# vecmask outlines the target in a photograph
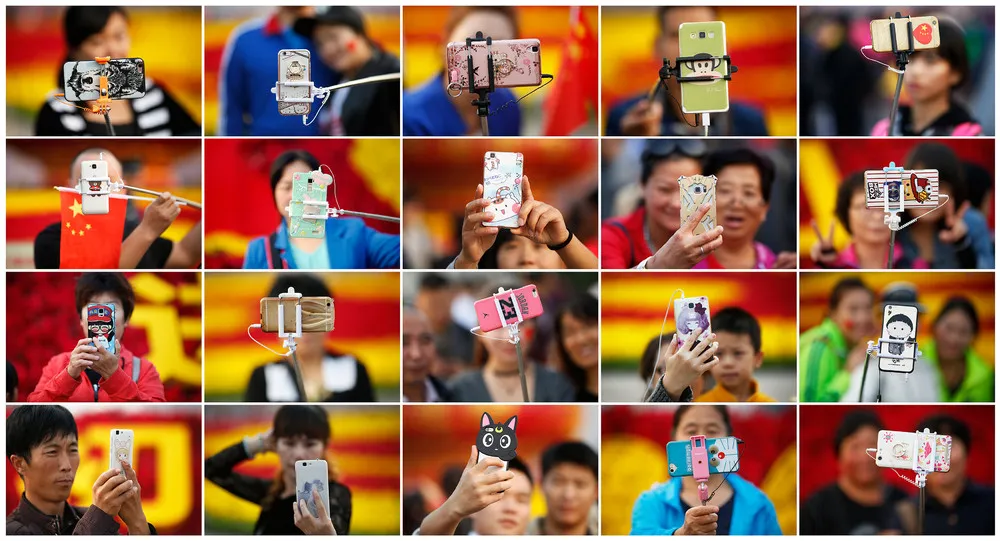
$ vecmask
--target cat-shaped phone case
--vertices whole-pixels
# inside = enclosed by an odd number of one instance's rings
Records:
[[[314,171],[307,173],[293,173],[293,179],[292,196],[289,208],[289,236],[299,238],[324,238],[328,204],[327,195],[327,188],[332,182],[332,176]]]
[[[505,471],[509,461],[516,457],[517,440],[516,431],[517,419],[516,415],[501,424],[495,423],[489,414],[484,412],[481,420],[481,424],[476,443],[478,454],[477,462],[481,462],[488,457],[496,457],[503,461]]]
[[[686,223],[691,216],[696,213],[699,207],[705,203],[710,203],[710,209],[695,227],[693,233],[697,235],[705,233],[715,228],[717,224],[716,215],[716,188],[717,180],[715,176],[694,175],[689,177],[682,176],[678,180],[680,185],[681,211],[681,224]]]
[[[482,223],[487,227],[495,227],[516,228],[520,226],[518,215],[522,201],[522,195],[521,186],[523,174],[523,155],[519,153],[490,151],[485,154],[483,183],[484,187],[484,198],[491,202],[484,211],[493,213],[494,217],[493,221]]]
[[[127,462],[134,467],[133,460],[133,454],[134,434],[132,430],[126,429],[112,429],[110,432],[110,454],[109,469],[117,469],[121,468],[121,462]]]

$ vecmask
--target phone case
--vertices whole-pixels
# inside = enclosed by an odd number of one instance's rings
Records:
[[[478,453],[477,463],[481,462],[490,457],[499,458],[503,463],[503,469],[508,470],[508,461],[516,457],[517,441],[516,431],[517,425],[517,416],[515,415],[502,423],[495,423],[487,411],[483,413],[476,442]],[[490,466],[487,471],[495,470],[497,468]]]
[[[110,460],[109,469],[117,469],[121,467],[121,462],[125,461],[134,467],[133,456],[134,435],[132,430],[128,429],[112,429],[110,432]]]
[[[698,297],[675,299],[674,304],[674,309],[676,324],[676,335],[678,339],[678,348],[692,338],[700,340],[705,338],[711,332],[709,302],[707,297]],[[697,338],[691,335],[700,328],[702,332]]]
[[[104,72],[108,79],[108,95],[113,100],[142,98],[146,92],[144,60],[140,58],[121,58],[109,60],[105,67],[93,60],[64,63],[63,72],[65,84],[64,95],[67,101],[75,102],[96,100],[100,98],[100,76]]]
[[[277,97],[279,104],[279,113],[286,116],[298,116],[308,114],[311,110],[311,102],[289,102],[283,100],[286,98],[309,98],[311,90],[308,84],[300,86],[290,85],[284,83],[308,83],[312,81],[311,74],[311,52],[306,49],[282,49],[278,53],[279,72],[277,90]]]
[[[109,195],[110,191],[110,179],[108,173],[108,163],[103,160],[88,160],[81,163],[81,177],[79,187],[81,195],[81,206],[83,215],[101,215],[110,213]]]
[[[714,439],[707,439],[705,443],[707,447],[709,464],[709,474],[735,472],[739,471],[738,439],[734,437],[725,437]],[[666,446],[669,473],[671,477],[693,476],[694,467],[692,456],[692,446],[690,440],[668,442]]]
[[[873,209],[881,209],[885,207],[884,194],[886,180],[901,180],[903,207],[908,208],[934,208],[939,206],[939,171],[932,169],[893,171],[879,170],[865,170],[866,202],[866,208]],[[890,208],[895,208],[899,206],[898,197],[894,190],[890,188],[889,197]]]
[[[685,223],[698,209],[704,203],[710,203],[711,207],[699,224],[695,225],[694,234],[700,234],[705,233],[715,228],[717,224],[716,217],[716,190],[717,178],[713,176],[694,175],[690,177],[679,177],[681,204],[681,222]]]
[[[335,309],[333,299],[329,297],[304,297],[299,300],[302,310],[302,326],[303,332],[329,332],[334,329],[335,315]],[[277,297],[261,298],[260,304],[261,320],[261,331],[266,332],[279,332],[278,317],[278,305],[283,300],[287,303],[284,314],[284,332],[294,332],[296,324],[295,313],[295,303],[293,299],[281,299]]]
[[[308,460],[306,461],[296,461],[295,466],[297,499],[305,501],[310,512],[314,517],[318,517],[318,511],[312,493],[314,488],[318,489],[323,503],[329,512],[329,495],[328,486],[329,474],[327,462],[323,460]]]
[[[92,303],[87,305],[87,318],[88,338],[92,339],[95,345],[99,343],[107,350],[113,354],[117,354],[115,343],[115,306],[111,304]]]
[[[333,180],[331,176],[313,171],[308,173],[294,173],[293,178],[292,197],[289,210],[289,236],[299,238],[324,238],[325,234],[328,203],[327,188]]]
[[[876,452],[876,464],[881,467],[913,470],[918,467],[925,470],[943,473],[950,471],[950,465],[952,442],[952,436],[918,432],[906,432],[882,430],[878,434],[878,440]]]
[[[909,46],[908,29],[908,19],[912,21],[914,50],[922,50],[940,47],[940,34],[937,17],[931,16],[921,16],[919,17],[906,17],[891,20],[895,23],[896,42],[898,50],[908,50]],[[871,20],[870,27],[872,42],[872,48],[875,52],[892,53],[892,46],[890,24],[890,19]]]
[[[704,57],[704,59],[680,62],[680,77],[705,76],[725,76],[726,67],[721,57],[726,54],[726,34],[724,21],[684,23],[679,26],[679,53],[681,57]],[[728,80],[720,79],[708,81],[689,81],[680,84],[682,110],[686,113],[703,113],[724,112],[729,110]]]
[[[477,301],[474,304],[481,332],[487,332],[501,328],[506,324],[511,324],[517,322],[517,314],[520,310],[521,318],[525,320],[537,317],[543,313],[543,307],[535,285],[528,285],[513,291],[515,299],[511,300],[509,291],[502,294],[495,301],[493,296]]]
[[[484,188],[484,198],[492,202],[485,210],[494,214],[495,219],[490,222],[484,222],[482,226],[491,227],[516,228],[520,225],[518,215],[522,201],[521,183],[523,176],[523,157],[522,153],[500,152],[490,152],[485,153],[483,182]]]
[[[495,87],[507,87],[538,86],[541,82],[540,51],[540,41],[537,39],[493,40],[490,49],[493,56]],[[463,90],[470,90],[468,71],[468,47],[465,42],[452,42],[447,45],[446,63],[448,71],[449,83],[453,84],[457,83]],[[485,88],[489,86],[489,80],[487,68],[487,47],[485,42],[474,42],[471,46],[475,84],[477,88]]]
[[[885,305],[883,312],[881,339],[906,340],[914,342],[910,344],[888,343],[881,343],[879,353],[879,369],[883,371],[905,373],[913,372],[917,348],[915,344],[918,321],[918,310],[915,306],[897,305]]]

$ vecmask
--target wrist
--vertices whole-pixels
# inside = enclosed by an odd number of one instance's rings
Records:
[[[469,257],[465,251],[463,250],[457,257],[455,261],[455,269],[476,269],[478,264],[478,260],[473,258]]]
[[[130,521],[124,521],[130,535],[149,535],[148,523],[143,512],[140,511],[139,516]]]
[[[661,377],[660,384],[664,389],[671,399],[676,400],[682,395],[687,386],[678,381],[679,378],[671,377],[666,373]]]
[[[550,250],[557,251],[561,250],[570,244],[574,237],[573,233],[567,229],[566,230],[565,240],[556,244],[552,245],[546,245]]]
[[[79,380],[82,373],[82,369],[78,367],[75,369],[71,366],[67,366],[67,372],[70,377],[75,380]]]
[[[151,242],[158,238],[159,234],[154,230],[153,226],[149,225],[147,222],[143,221],[136,228],[131,235],[138,235],[137,239],[141,240]]]

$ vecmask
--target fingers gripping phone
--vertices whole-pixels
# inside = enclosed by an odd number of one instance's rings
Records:
[[[115,306],[112,304],[92,303],[87,305],[87,326],[88,338],[91,338],[94,346],[100,345],[106,350],[117,356],[116,343],[116,319]]]
[[[110,181],[107,161],[101,160],[86,160],[81,163],[81,177],[79,181],[79,189],[81,196],[82,213],[86,215],[104,215],[110,212],[109,196],[110,192]]]
[[[484,160],[484,172],[483,176],[484,198],[490,201],[490,205],[484,210],[493,213],[495,220],[482,223],[487,227],[495,227],[516,228],[520,225],[518,215],[522,203],[523,157],[522,153],[502,152],[490,152],[485,153]]]
[[[680,185],[681,211],[681,224],[686,223],[698,210],[703,204],[708,203],[711,207],[694,229],[694,234],[703,234],[715,228],[717,224],[716,215],[716,190],[717,178],[713,176],[694,175],[690,177],[681,176],[678,180]]]
[[[279,72],[277,90],[279,113],[286,116],[298,116],[308,114],[311,110],[311,89],[312,85],[311,54],[308,49],[282,49],[278,53]],[[308,100],[306,101],[288,101],[289,98],[296,100]]]
[[[315,488],[319,493],[322,501],[329,515],[329,472],[326,460],[307,460],[295,462],[296,490],[297,500],[305,501],[312,516],[319,517],[318,510],[312,493]]]
[[[728,111],[729,105],[728,80],[722,78],[728,70],[722,57],[727,55],[725,25],[723,21],[684,23],[679,26],[679,53],[681,58],[691,58],[680,62],[680,77],[715,77],[714,79],[702,81],[688,81],[680,83],[682,111],[686,113],[707,113]]]
[[[474,305],[481,332],[488,332],[518,322],[518,313],[521,320],[533,319],[543,314],[543,307],[535,285],[529,285],[512,291],[506,291],[475,302]]]
[[[739,462],[738,439],[734,437],[726,437],[705,440],[703,444],[707,447],[708,469],[710,474],[737,472],[739,468]],[[693,476],[695,467],[692,456],[700,454],[692,448],[691,440],[668,442],[666,447],[669,473],[671,477],[678,477]]]
[[[690,340],[701,340],[706,338],[711,331],[709,304],[707,296],[676,299],[674,303],[674,309],[676,325],[676,333],[678,349]],[[701,333],[696,336],[694,334],[698,329],[702,329]]]
[[[926,432],[904,432],[883,430],[878,432],[878,440],[876,452],[876,464],[881,467],[916,470],[920,469],[926,472],[950,472],[950,465],[952,442],[952,436]]]
[[[918,310],[915,306],[899,305],[885,305],[883,313],[881,339],[879,351],[879,369],[883,371],[906,373],[913,372],[915,359],[917,352],[916,336],[918,321]],[[903,340],[907,343],[898,343]]]
[[[940,32],[937,18],[933,16],[923,16],[921,17],[906,17],[900,18],[871,20],[870,27],[872,42],[872,49],[877,52],[889,53],[893,52],[892,36],[894,27],[896,39],[896,51],[902,51],[909,50],[910,42],[910,27],[912,27],[912,44],[914,50],[922,50],[940,47]],[[912,26],[907,24],[912,22]]]
[[[471,48],[464,42],[452,42],[447,45],[446,54],[446,63],[450,86],[469,91],[489,87],[488,54],[492,54],[493,58],[495,87],[508,87],[537,86],[541,83],[540,52],[540,41],[536,39],[516,39],[514,40],[494,40],[488,48],[485,41],[473,42]],[[474,84],[476,88],[470,88],[468,60],[470,50],[472,55]]]
[[[305,173],[293,173],[292,197],[289,208],[289,236],[299,238],[325,238],[328,203],[328,195],[327,188],[333,181],[332,176],[316,171]]]
[[[111,429],[110,436],[109,469],[121,469],[123,461],[133,466],[133,455],[134,435],[132,430],[126,429]]]
[[[290,333],[295,332],[296,326],[296,304],[301,305],[302,319],[302,332],[329,332],[334,329],[335,315],[334,300],[329,297],[315,297],[289,298],[267,297],[261,299],[260,305],[261,323],[261,331],[271,333],[276,333],[280,330]],[[279,304],[284,304],[283,314],[284,324],[283,329],[279,329]]]
[[[107,76],[108,86],[108,97],[114,100],[141,98],[146,94],[146,86],[144,60],[140,58],[118,58],[109,60],[105,65],[93,60],[64,63],[63,67],[64,85],[64,95],[67,101],[76,102],[98,100],[101,96],[101,75]]]

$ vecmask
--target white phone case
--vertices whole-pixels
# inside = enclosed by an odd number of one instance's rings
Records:
[[[490,205],[486,207],[485,211],[493,213],[495,220],[482,223],[487,227],[496,227],[515,228],[519,226],[518,215],[522,201],[521,185],[523,172],[523,155],[519,153],[489,151],[484,155],[484,198],[491,201]]]
[[[81,163],[81,177],[79,181],[79,189],[81,194],[82,212],[86,215],[97,215],[108,214],[110,210],[109,198],[110,190],[110,180],[108,172],[108,163],[103,160],[88,160]]]
[[[296,116],[308,114],[311,110],[311,102],[287,102],[284,98],[309,98],[311,92],[309,84],[297,84],[301,83],[311,83],[311,52],[306,49],[283,49],[278,52],[279,72],[277,94],[279,113],[286,116]]]
[[[477,463],[481,462],[490,457],[489,456],[479,451],[478,456]],[[503,461],[503,470],[507,471],[508,467],[508,461]],[[492,471],[496,468],[494,467],[487,468],[487,472]]]
[[[134,435],[133,431],[129,429],[112,429],[110,432],[110,460],[109,469],[120,469],[122,461],[128,462],[129,464],[134,466],[133,457]]]
[[[674,303],[674,310],[676,325],[676,333],[679,347],[691,339],[700,340],[706,338],[711,331],[709,303],[707,296],[676,299]],[[701,328],[702,332],[697,336],[692,336],[695,330]]]
[[[329,472],[327,462],[323,460],[308,460],[295,462],[296,484],[296,494],[298,500],[304,500],[314,517],[318,517],[318,511],[314,503],[312,492],[314,488],[318,488],[323,503],[329,514]]]
[[[883,313],[881,338],[891,340],[905,340],[912,343],[904,344],[891,342],[887,343],[881,343],[879,351],[879,370],[888,372],[909,373],[913,372],[917,348],[915,341],[918,321],[918,310],[915,306],[899,305],[886,305]]]
[[[918,467],[924,470],[944,473],[950,471],[950,464],[952,441],[952,436],[929,433],[892,431],[883,430],[878,432],[878,440],[876,452],[876,464],[881,467],[913,470]]]

